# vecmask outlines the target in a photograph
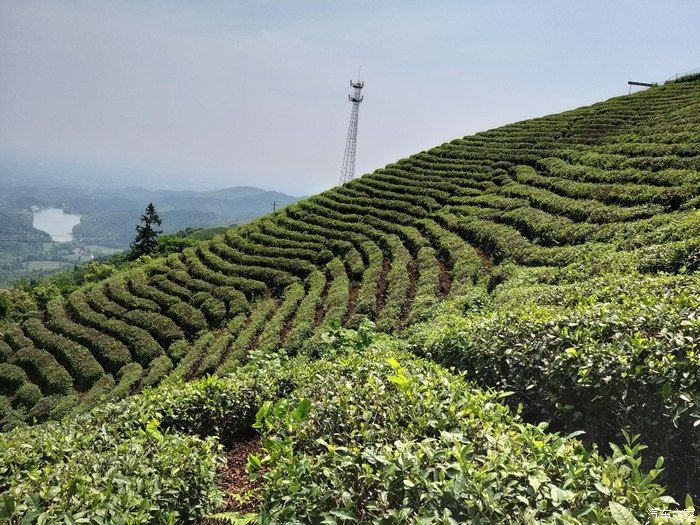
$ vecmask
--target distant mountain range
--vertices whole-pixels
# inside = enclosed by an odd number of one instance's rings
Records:
[[[278,209],[296,201],[298,197],[249,186],[241,186],[211,191],[165,190],[154,190],[136,187],[98,189],[81,185],[48,186],[32,181],[24,185],[15,185],[6,178],[0,177],[0,269],[0,283],[33,275],[38,268],[55,269],[76,263],[71,255],[76,247],[87,247],[88,252],[98,255],[106,250],[126,250],[135,236],[135,228],[146,205],[153,201],[163,221],[161,228],[165,233],[171,233],[187,228],[203,228],[243,223],[271,211],[274,203]],[[81,223],[73,228],[74,243],[51,243],[48,235],[32,227],[32,207],[45,208],[58,208],[81,216]]]
[[[74,234],[77,241],[82,237],[84,243],[119,249],[126,248],[134,235],[134,229],[148,201],[154,203],[163,220],[163,232],[174,232],[187,227],[207,227],[246,222],[273,209],[273,202],[278,208],[294,202],[299,198],[286,194],[248,186],[233,187],[214,191],[192,191],[150,190],[138,187],[101,190],[61,187],[16,186],[4,188],[0,208],[11,212],[27,210],[32,206],[61,208],[68,212],[82,215],[81,224],[75,227]]]
[[[153,202],[163,221],[162,228],[165,233],[173,232],[189,227],[208,227],[243,223],[271,211],[274,203],[279,208],[294,202],[299,198],[278,192],[263,190],[255,187],[242,186],[213,191],[198,192],[194,191],[149,190],[134,187],[88,195],[74,201],[74,205],[69,205],[71,211],[83,215],[80,225],[73,230],[77,240],[82,236],[85,243],[124,249],[133,238],[135,226],[147,202]]]

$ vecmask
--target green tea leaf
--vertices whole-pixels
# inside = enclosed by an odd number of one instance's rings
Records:
[[[609,501],[609,507],[612,517],[617,525],[641,525],[640,523],[628,509],[624,506],[614,501]]]

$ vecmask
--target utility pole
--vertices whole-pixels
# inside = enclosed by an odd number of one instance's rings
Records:
[[[352,105],[351,114],[340,179],[341,185],[354,179],[355,173],[355,165],[357,138],[357,134],[359,111],[359,106],[363,99],[361,92],[365,82],[360,81],[360,73],[358,70],[358,77],[357,81],[350,80],[350,85],[353,90],[352,94],[348,94],[348,98]]]
[[[273,214],[276,210],[276,208],[277,202],[275,201],[273,201],[272,206],[273,204]]]

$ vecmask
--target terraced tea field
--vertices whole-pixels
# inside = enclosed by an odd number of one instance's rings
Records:
[[[1,415],[3,428],[58,418],[80,405],[93,406],[123,398],[156,384],[236,371],[254,352],[296,354],[320,344],[322,334],[339,323],[351,329],[370,319],[379,330],[408,340],[415,351],[466,371],[483,384],[514,392],[530,420],[550,419],[556,429],[573,430],[600,422],[590,440],[603,443],[626,425],[636,428],[640,414],[622,415],[599,400],[631,395],[658,397],[663,405],[676,396],[689,397],[655,422],[678,429],[676,452],[669,437],[656,436],[649,421],[642,430],[657,452],[666,452],[678,490],[696,490],[697,462],[687,461],[688,450],[697,450],[699,413],[698,278],[700,259],[700,81],[691,78],[563,113],[525,121],[461,138],[414,155],[205,242],[51,302],[41,314],[6,329],[0,342]],[[645,350],[620,357],[623,368],[598,372],[595,363],[610,346],[596,346],[584,361],[587,341],[622,341]],[[679,328],[681,341],[659,351],[674,363],[650,363],[648,345]],[[558,342],[526,363],[512,364],[511,357],[550,336]],[[655,366],[680,374],[666,385],[660,371],[655,384],[633,389],[635,374],[647,378]],[[570,383],[547,381],[556,375],[550,363],[563,358],[576,377]],[[565,315],[525,319],[542,308],[569,307]],[[482,305],[494,300],[497,320],[487,327],[475,324],[489,322]],[[584,369],[599,373],[606,390],[578,375]],[[676,305],[670,310],[642,308],[647,300]]]
[[[0,343],[4,427],[25,419],[43,420],[76,404],[118,398],[173,376],[190,378],[233,370],[252,349],[295,351],[336,320],[351,328],[370,318],[382,331],[395,332],[425,316],[435,304],[496,278],[502,261],[537,269],[543,277],[583,260],[604,259],[623,250],[643,271],[676,271],[686,252],[699,249],[697,242],[689,245],[668,224],[696,220],[700,199],[700,87],[697,81],[673,84],[561,114],[526,121],[452,141],[413,156],[223,235],[194,249],[156,261],[145,269],[83,289],[51,304],[42,315],[6,330]]]

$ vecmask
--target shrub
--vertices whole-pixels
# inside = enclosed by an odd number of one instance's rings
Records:
[[[263,257],[246,256],[227,245],[221,240],[214,239],[206,252],[203,248],[199,249],[200,253],[207,253],[209,261],[213,263],[219,271],[235,275],[239,275],[262,282],[271,287],[278,288],[286,286],[295,280],[294,276],[285,270],[277,269],[276,260],[270,261]]]
[[[123,520],[136,523],[193,523],[209,507],[211,498],[216,495],[214,484],[215,468],[219,463],[214,440],[187,436],[166,431],[152,415],[144,424],[134,429],[118,416],[101,426],[99,419],[82,417],[75,423],[68,422],[39,429],[17,430],[0,438],[0,456],[5,467],[0,467],[0,476],[5,508],[1,510],[3,518],[13,524],[28,516],[45,523],[81,519],[114,523]],[[32,451],[17,455],[21,445],[30,443]]]
[[[178,363],[190,350],[190,343],[185,340],[180,340],[173,343],[168,347],[167,354],[171,359],[174,363]]]
[[[183,267],[174,268],[167,273],[167,277],[172,281],[178,283],[183,286],[188,286],[188,284],[191,279],[191,277]],[[177,259],[172,259],[168,258],[169,263],[176,261],[181,264],[183,264]]]
[[[143,369],[138,363],[132,362],[121,368],[117,375],[118,383],[110,393],[110,396],[115,399],[120,399],[130,394],[142,375]]]
[[[221,362],[225,357],[230,348],[234,338],[229,334],[225,334],[220,336],[209,346],[196,367],[191,374],[195,377],[200,377],[209,374],[214,374]]]
[[[534,520],[577,519],[581,522],[614,523],[615,511],[645,517],[649,506],[667,508],[668,502],[656,481],[658,470],[644,471],[639,468],[641,447],[633,441],[607,459],[586,450],[578,440],[547,432],[545,427],[526,424],[499,402],[504,394],[483,391],[438,366],[391,349],[397,344],[388,339],[373,340],[366,326],[356,333],[333,331],[322,348],[322,359],[312,362],[303,357],[292,361],[255,354],[250,365],[225,379],[208,378],[186,384],[176,382],[60,422],[14,431],[0,436],[0,487],[3,491],[3,517],[13,522],[32,515],[45,522],[76,519],[161,523],[197,523],[219,499],[214,472],[222,460],[217,442],[230,443],[245,435],[256,418],[264,436],[264,456],[250,458],[250,470],[263,478],[263,513],[272,522],[318,522],[345,515],[364,521],[379,519],[487,519],[501,521],[529,513]]]
[[[289,251],[279,255],[275,249],[270,249],[264,245],[256,245],[243,238],[234,230],[229,230],[225,236],[225,244],[221,238],[215,238],[211,243],[212,249],[231,262],[252,266],[268,267],[285,271],[302,278],[315,268],[307,259],[314,257],[306,251],[298,250],[294,252]]]
[[[190,278],[187,282],[187,287],[191,290],[195,292],[206,291],[211,291],[214,287],[214,285],[201,279],[194,278]]]
[[[172,318],[185,332],[189,337],[193,336],[199,332],[208,328],[207,320],[206,319],[200,310],[193,307],[185,303],[179,302],[170,306],[167,312],[168,316]]]
[[[101,281],[113,275],[117,271],[114,265],[93,261],[87,265],[86,272],[83,279],[87,282]]]
[[[114,279],[107,282],[105,286],[106,292],[110,299],[127,309],[134,309],[136,308],[158,312],[160,308],[158,304],[151,300],[133,295],[128,288],[126,281],[122,279]]]
[[[656,482],[661,461],[648,473],[639,468],[643,447],[631,440],[624,448],[615,447],[612,458],[604,458],[595,450],[588,452],[577,439],[547,432],[545,425],[527,425],[498,401],[504,394],[478,390],[462,378],[432,364],[384,349],[357,351],[352,346],[348,354],[333,352],[329,358],[313,362],[295,371],[296,387],[287,399],[263,405],[256,420],[264,435],[264,451],[249,460],[249,468],[266,467],[259,475],[263,481],[263,516],[272,523],[320,523],[338,520],[364,522],[509,522],[516,516],[528,516],[534,521],[615,524],[618,511],[645,519],[650,506],[667,506],[662,489]]]
[[[105,283],[101,286],[96,286],[84,289],[84,296],[85,300],[92,309],[99,313],[112,317],[121,317],[127,310],[127,309],[107,297],[105,287],[106,289],[108,283]]]
[[[667,272],[674,273],[679,271],[692,272],[700,270],[700,238],[697,238],[674,242],[670,242],[662,245],[655,245],[644,247],[637,251],[637,269],[642,272],[652,273],[659,272]]]
[[[328,263],[326,267],[328,287],[326,296],[323,302],[325,311],[324,324],[328,324],[334,321],[339,321],[343,319],[347,309],[349,292],[349,280],[343,263],[339,258],[335,258]]]
[[[163,349],[148,332],[139,327],[133,326],[121,320],[107,317],[92,310],[84,300],[80,293],[73,293],[68,298],[66,305],[71,316],[81,323],[106,333],[119,340],[129,348],[135,360],[146,366],[152,359],[163,353]]]
[[[605,223],[621,221],[626,221],[645,218],[664,211],[663,207],[656,205],[643,205],[632,207],[622,207],[610,205],[606,205],[594,200],[578,199],[559,195],[549,190],[533,187],[526,184],[516,183],[510,183],[500,191],[507,196],[528,199],[533,207],[539,207],[550,213],[563,215],[575,221],[587,221],[597,223]]]
[[[412,324],[416,322],[426,315],[440,301],[440,269],[434,249],[429,247],[424,247],[419,251],[416,263],[417,271],[418,275],[416,283],[416,290],[407,323]]]
[[[39,285],[33,288],[31,292],[36,302],[37,306],[41,309],[45,308],[47,303],[53,299],[60,297],[61,293],[60,289],[55,285],[51,283]]]
[[[549,420],[555,428],[572,431],[584,428],[591,439],[602,444],[620,438],[620,428],[641,436],[655,454],[663,454],[667,457],[666,479],[680,490],[698,491],[696,471],[700,467],[695,458],[700,457],[700,440],[697,428],[700,412],[698,364],[694,342],[700,333],[697,318],[700,294],[698,276],[660,278],[608,275],[590,282],[554,291],[550,289],[536,290],[526,297],[514,293],[512,287],[501,290],[502,303],[490,311],[461,315],[448,314],[438,317],[415,329],[411,339],[414,351],[431,356],[440,362],[461,369],[481,385],[514,392],[513,404],[522,403],[526,417],[534,421]]]
[[[203,301],[200,307],[201,310],[204,314],[208,323],[212,327],[217,328],[221,326],[227,315],[227,308],[224,302],[214,297],[209,297]]]
[[[213,296],[208,292],[202,291],[196,293],[191,297],[189,302],[192,306],[196,307],[200,307],[204,301]]]
[[[18,325],[13,325],[8,326],[4,331],[4,339],[14,351],[18,350],[25,347],[32,346],[33,344],[31,340],[27,338]]]
[[[48,420],[55,416],[55,411],[57,407],[63,400],[65,396],[57,395],[54,395],[40,398],[31,408],[28,413],[28,420],[34,423],[40,423]]]
[[[46,351],[32,347],[25,347],[18,350],[12,357],[12,363],[22,366],[26,370],[30,371],[37,379],[42,390],[46,394],[64,394],[71,391],[73,383],[72,379],[68,372],[56,361],[55,357]]]
[[[389,331],[395,327],[409,305],[408,303],[409,297],[408,292],[411,285],[411,278],[408,268],[411,256],[398,237],[390,235],[386,241],[390,255],[391,264],[386,276],[387,286],[384,306],[377,314],[377,326],[380,330]]]
[[[63,301],[52,301],[47,306],[47,326],[56,332],[74,340],[90,350],[106,371],[111,373],[115,372],[131,360],[131,355],[128,349],[124,344],[112,337],[92,328],[81,325],[70,320],[66,315]]]
[[[244,294],[240,291],[231,287],[216,287],[211,292],[213,296],[225,302],[229,316],[233,316],[242,312],[246,312],[249,308],[249,304]]]
[[[159,313],[141,310],[132,310],[123,315],[123,320],[131,325],[139,327],[147,331],[164,349],[176,341],[184,338],[184,332],[172,319]]]
[[[154,287],[157,288],[163,292],[176,297],[182,300],[187,301],[190,297],[192,295],[189,289],[171,280],[165,275],[155,275],[151,277],[151,281]]]
[[[325,275],[319,271],[315,271],[307,279],[306,284],[308,291],[296,311],[295,318],[290,331],[283,345],[288,351],[293,352],[297,351],[311,335],[315,327],[316,313],[318,309],[322,304],[321,295],[326,283]]]
[[[239,289],[249,297],[265,292],[267,288],[264,283],[250,279],[239,277],[234,277],[228,276],[228,268],[220,269],[219,263],[211,253],[200,246],[196,251],[188,249],[183,251],[183,257],[190,273],[197,278],[212,285],[233,287]],[[214,269],[210,268],[210,264]]]
[[[270,317],[275,312],[277,305],[275,301],[271,298],[266,298],[261,300],[254,305],[247,321],[239,319],[236,327],[239,331],[235,341],[231,347],[227,357],[221,363],[217,369],[216,373],[220,375],[224,375],[239,366],[241,355],[246,355],[251,348]]]
[[[5,362],[0,364],[0,393],[7,395],[12,395],[20,386],[28,381],[26,373],[20,366]]]
[[[2,339],[0,339],[0,361],[8,361],[13,352],[12,348]]]
[[[155,385],[158,383],[171,372],[173,368],[173,364],[169,358],[165,355],[161,355],[153,360],[150,364],[150,367],[148,373],[142,382],[140,387],[144,388]]]
[[[272,352],[278,350],[281,345],[280,339],[285,323],[290,322],[292,317],[305,295],[305,290],[303,285],[299,283],[294,283],[285,290],[283,302],[267,323],[261,334],[258,347],[262,351]]]
[[[71,340],[50,331],[37,319],[28,319],[23,326],[26,333],[39,348],[44,348],[50,351],[69,372],[74,379],[77,387],[88,388],[100,377],[105,374],[101,366],[87,349]]]
[[[352,317],[348,320],[347,325],[351,327],[357,327],[362,320],[372,318],[376,308],[376,293],[382,271],[384,259],[384,254],[374,242],[370,241],[364,241],[363,248],[368,255],[368,264],[362,276],[360,287],[356,301],[355,308]]]
[[[27,425],[26,419],[27,419],[25,411],[22,409],[17,410],[13,409],[4,397],[2,401],[6,401],[7,405],[2,405],[7,407],[3,409],[5,412],[0,423],[2,431],[8,431],[17,428],[21,428]]]
[[[348,274],[351,279],[357,279],[361,277],[364,269],[364,264],[361,253],[354,248],[353,248],[347,252],[345,256],[345,263],[347,268]]]
[[[19,406],[24,408],[29,409],[36,405],[42,397],[41,389],[32,383],[25,382],[15,391],[14,400],[15,406]]]
[[[426,219],[419,224],[423,232],[437,249],[438,255],[448,263],[451,272],[451,287],[449,291],[452,296],[459,295],[475,284],[482,269],[482,262],[474,248],[465,243],[458,235],[444,228],[434,221]]]
[[[153,302],[159,306],[159,308],[164,310],[175,304],[179,303],[181,299],[178,297],[162,291],[150,284],[145,275],[139,272],[134,272],[130,277],[127,284],[132,293],[137,297],[144,298]]]
[[[195,377],[197,363],[201,361],[208,351],[215,338],[214,333],[208,332],[199,337],[192,343],[184,342],[180,344],[176,342],[171,348],[173,356],[180,355],[180,359],[173,358],[172,361],[178,363],[168,377],[168,381],[174,381],[180,379],[190,379]]]
[[[110,375],[106,375],[99,378],[92,386],[89,391],[85,393],[81,400],[81,407],[88,408],[92,408],[102,404],[109,399],[111,393],[116,386],[114,378]]]

